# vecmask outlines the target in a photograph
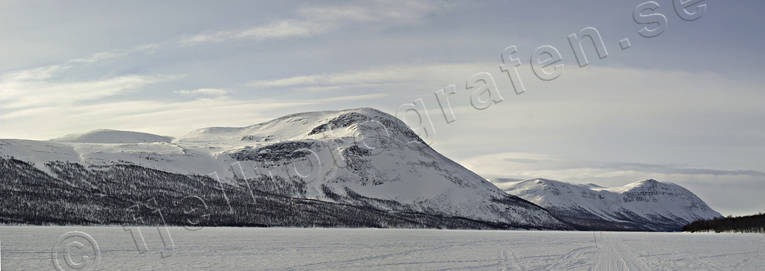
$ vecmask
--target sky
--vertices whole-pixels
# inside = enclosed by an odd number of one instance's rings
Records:
[[[403,118],[437,150],[487,178],[523,179],[541,177],[571,182],[617,186],[648,178],[684,185],[724,215],[765,212],[765,158],[765,91],[761,72],[765,2],[753,0],[727,1],[690,1],[705,8],[674,9],[673,1],[542,1],[229,1],[224,4],[183,1],[0,1],[0,33],[3,38],[0,60],[0,138],[49,139],[100,128],[131,130],[179,137],[194,129],[213,126],[246,126],[294,112],[373,107]],[[581,66],[567,37],[587,27],[598,31],[608,52],[601,58],[588,38],[581,42],[590,64]],[[542,81],[538,75],[555,71],[553,66],[535,71],[531,64],[537,48],[556,48],[563,66],[556,78]],[[505,48],[516,45],[517,71],[527,91],[518,95],[507,74],[499,68]],[[471,96],[489,86],[493,80],[502,99],[480,92],[483,107],[471,102]],[[412,111],[401,113],[400,107],[419,100],[425,125],[416,122]],[[440,103],[434,92],[454,84],[454,93]],[[627,38],[630,46],[623,49],[619,41]],[[505,53],[506,67],[514,67]]]

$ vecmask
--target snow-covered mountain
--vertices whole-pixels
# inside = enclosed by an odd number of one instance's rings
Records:
[[[535,203],[547,209],[558,218],[581,229],[600,230],[628,230],[671,231],[678,230],[688,223],[701,219],[708,219],[722,217],[719,213],[711,209],[704,201],[688,190],[676,184],[660,182],[652,179],[632,183],[619,187],[603,187],[593,184],[572,184],[558,181],[543,179],[533,179],[515,183],[504,189],[508,193]]]
[[[405,214],[409,213],[445,217],[455,217],[519,228],[565,229],[570,227],[555,218],[546,210],[525,200],[507,194],[486,180],[440,154],[428,146],[411,130],[397,118],[373,109],[363,108],[350,110],[300,113],[245,127],[215,127],[196,130],[178,139],[142,133],[110,130],[100,130],[78,135],[72,135],[48,141],[0,140],[0,157],[27,163],[51,178],[73,183],[71,176],[99,176],[112,167],[131,167],[130,176],[134,175],[133,168],[187,176],[207,176],[228,186],[277,196],[355,206],[390,213]],[[15,163],[8,163],[7,171],[26,167]],[[62,167],[78,173],[62,172]]]

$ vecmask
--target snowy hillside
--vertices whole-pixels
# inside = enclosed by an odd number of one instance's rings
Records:
[[[162,142],[168,142],[172,141],[172,137],[160,136],[146,133],[112,130],[104,129],[102,130],[97,130],[82,134],[69,135],[53,140],[54,141],[77,143],[139,143]]]
[[[101,175],[91,170],[120,166],[130,166],[189,176],[207,176],[242,190],[252,189],[273,195],[356,206],[387,212],[402,213],[418,213],[447,217],[459,217],[514,227],[531,228],[564,229],[569,227],[538,206],[505,193],[481,177],[443,156],[428,146],[401,121],[385,113],[372,109],[357,109],[293,114],[267,122],[245,127],[217,127],[200,129],[174,140],[168,137],[134,132],[102,130],[46,141],[0,140],[0,157],[7,159],[12,158],[26,162],[54,178],[66,179],[70,173],[62,173],[58,167],[61,162],[84,166],[78,174]]]
[[[551,211],[557,218],[577,226],[579,228],[613,230],[679,230],[683,226],[696,220],[720,217],[721,215],[707,206],[705,202],[683,187],[672,183],[664,183],[654,180],[646,180],[632,183],[619,187],[607,188],[592,184],[571,184],[557,181],[542,179],[533,179],[515,183],[504,190],[510,194],[515,195],[535,203]]]

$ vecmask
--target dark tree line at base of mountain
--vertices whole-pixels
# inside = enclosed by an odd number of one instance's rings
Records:
[[[344,227],[486,229],[528,228],[521,225],[498,224],[459,217],[451,217],[415,212],[396,212],[379,210],[371,207],[287,197],[254,189],[250,190],[227,184],[222,184],[210,177],[180,175],[132,165],[118,165],[86,168],[76,163],[55,162],[46,164],[51,175],[25,162],[11,158],[0,158],[0,223],[101,225],[105,224],[209,226],[239,226]]]
[[[732,232],[765,233],[765,214],[761,213],[760,214],[748,216],[736,217],[729,216],[729,217],[720,218],[709,220],[701,220],[693,222],[683,227],[683,231],[696,232],[706,232],[710,231],[721,232]]]
[[[672,232],[681,231],[682,225],[675,221],[667,220],[656,218],[652,220],[644,219],[639,219],[640,216],[627,213],[621,213],[617,214],[622,222],[609,221],[588,212],[579,212],[568,210],[562,210],[554,208],[550,208],[551,214],[561,221],[569,224],[577,230],[586,231],[649,231]]]

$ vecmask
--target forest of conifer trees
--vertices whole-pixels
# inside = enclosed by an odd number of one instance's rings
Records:
[[[170,173],[133,165],[116,165],[91,167],[87,168],[79,164],[63,162],[50,162],[45,165],[50,172],[46,173],[27,163],[13,158],[0,158],[0,213],[0,223],[45,225],[52,224],[102,225],[106,224],[143,225],[214,226],[257,226],[326,227],[421,228],[488,229],[528,228],[523,225],[513,225],[478,221],[466,218],[441,216],[402,209],[395,211],[385,211],[373,207],[289,197],[269,191],[273,188],[259,186],[251,191],[229,184],[223,184],[207,176],[190,176]]]
[[[731,232],[754,233],[765,233],[765,214],[761,213],[756,215],[736,217],[731,216],[710,220],[701,220],[693,222],[683,227],[683,231],[694,232],[708,232],[712,231],[717,232]]]

